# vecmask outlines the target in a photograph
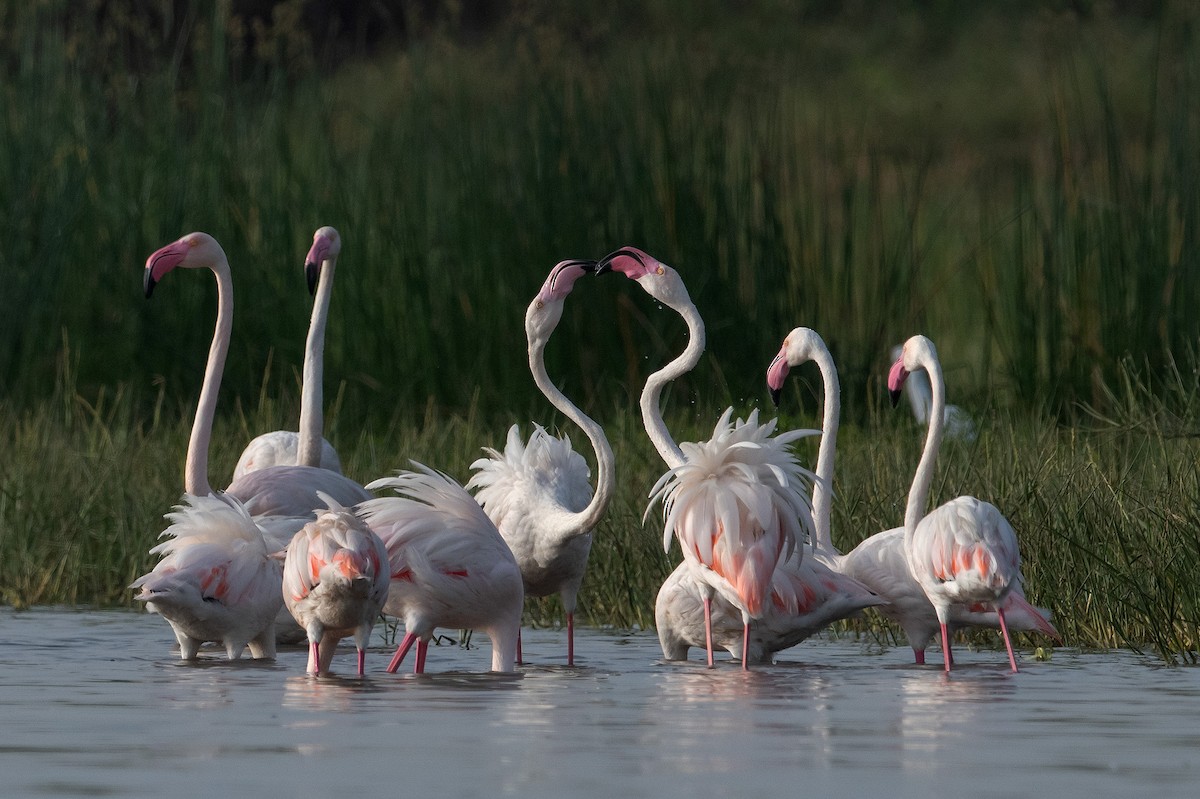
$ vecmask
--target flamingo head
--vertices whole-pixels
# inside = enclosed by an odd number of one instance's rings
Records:
[[[888,378],[888,388],[892,406],[895,407],[898,403],[902,388],[909,375],[918,369],[925,368],[927,364],[937,362],[936,349],[930,339],[922,335],[914,335],[905,342],[899,357],[891,367]]]
[[[636,247],[628,246],[619,249],[602,258],[595,270],[598,276],[612,270],[636,281],[651,296],[672,308],[677,310],[692,303],[679,272]]]
[[[566,297],[570,294],[576,281],[585,274],[596,270],[596,262],[591,260],[573,259],[559,262],[551,271],[529,307],[526,316],[526,331],[530,340],[546,339],[560,321]]]
[[[786,336],[779,352],[772,361],[767,372],[767,381],[772,401],[778,407],[783,385],[790,369],[813,359],[817,351],[825,349],[824,342],[816,332],[806,327],[797,327]]]
[[[157,283],[167,273],[176,267],[193,268],[200,267],[213,268],[216,263],[225,263],[225,255],[221,247],[212,236],[201,232],[192,232],[157,250],[147,258],[144,273],[144,292],[146,298],[150,298]]]
[[[341,244],[340,235],[335,228],[328,226],[323,226],[314,233],[313,243],[305,259],[305,274],[310,295],[314,294],[318,285],[324,262],[336,259],[340,252]]]

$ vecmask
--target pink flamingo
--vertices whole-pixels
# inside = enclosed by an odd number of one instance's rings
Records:
[[[775,421],[759,425],[756,411],[744,422],[730,423],[732,407],[722,415],[709,442],[676,444],[667,429],[658,404],[664,385],[694,367],[704,349],[704,326],[678,272],[636,248],[625,247],[603,258],[596,270],[598,275],[610,269],[636,281],[647,293],[679,313],[689,328],[690,342],[681,355],[647,379],[640,402],[646,432],[670,469],[651,490],[651,505],[661,500],[665,515],[664,546],[668,551],[672,534],[678,538],[685,558],[697,567],[690,573],[698,579],[705,619],[707,663],[713,665],[711,609],[713,597],[718,594],[741,612],[743,624],[742,665],[748,667],[750,643],[750,620],[762,617],[773,573],[780,557],[790,555],[812,521],[804,483],[809,476],[788,452],[787,445],[809,431],[793,431],[773,437]]]
[[[507,544],[474,498],[452,478],[414,462],[417,471],[402,471],[396,477],[378,479],[368,485],[372,490],[391,489],[398,495],[364,501],[358,508],[360,515],[384,543],[389,556],[391,581],[384,613],[403,619],[406,633],[386,671],[394,674],[413,642],[417,642],[416,673],[423,673],[428,643],[436,627],[483,630],[492,642],[492,671],[513,671],[524,595],[520,570]]]
[[[905,545],[905,528],[896,528],[870,536],[848,553],[842,554],[832,543],[830,520],[836,440],[840,416],[840,385],[832,357],[820,336],[808,328],[798,327],[789,333],[768,369],[767,380],[773,400],[778,403],[783,384],[790,370],[811,360],[817,364],[822,376],[825,403],[813,498],[816,534],[813,540],[813,557],[832,569],[853,578],[887,601],[875,609],[904,629],[917,664],[923,664],[925,648],[940,626],[935,609],[909,568]],[[1048,621],[1049,612],[1029,605],[1019,583],[1013,586],[1001,604],[1009,630],[1038,630],[1057,639],[1059,634]],[[967,626],[1001,627],[996,610],[979,606],[952,605],[948,610],[948,625],[951,630]]]
[[[292,431],[278,430],[256,436],[244,449],[232,474],[234,482],[245,473],[273,465],[300,465],[316,466],[339,473],[343,471],[338,454],[329,441],[322,438],[323,416],[323,356],[325,332],[334,274],[341,248],[340,235],[334,227],[324,226],[315,231],[312,244],[305,260],[305,272],[309,292],[315,296],[306,343],[301,395],[300,430],[308,430],[308,437]],[[312,445],[319,443],[320,449],[315,452],[300,452],[302,440]]]
[[[593,261],[566,260],[556,265],[527,309],[525,320],[529,365],[535,383],[553,405],[584,430],[594,450],[598,471],[596,492],[590,490],[588,466],[566,437],[554,437],[536,424],[526,444],[522,442],[517,424],[509,429],[504,453],[485,447],[488,456],[470,464],[475,473],[465,487],[476,490],[476,497],[513,552],[521,571],[526,596],[560,595],[567,620],[567,664],[574,665],[574,611],[592,542],[592,532],[608,507],[615,485],[613,453],[601,427],[566,397],[549,378],[544,361],[544,350],[562,315],[565,301],[578,278],[596,268]],[[519,637],[516,661],[521,661]]]
[[[135,580],[130,587],[142,589],[134,598],[145,603],[148,610],[162,615],[174,630],[183,660],[195,660],[202,642],[221,642],[230,660],[238,660],[248,644],[253,658],[275,658],[276,651],[274,630],[276,615],[282,606],[280,561],[271,557],[261,531],[239,501],[229,496],[185,495],[180,505],[165,517],[172,523],[160,536],[169,538],[149,551],[163,556],[152,571]]]
[[[233,290],[228,260],[223,250],[212,236],[195,231],[152,253],[147,260],[144,277],[145,295],[150,298],[155,286],[174,268],[207,268],[213,272],[218,285],[218,309],[217,320],[185,462],[185,492],[194,496],[213,494],[208,478],[208,456],[217,399],[232,328]],[[348,506],[372,497],[362,486],[338,473],[311,466],[282,466],[278,465],[247,473],[232,483],[225,491],[242,501],[253,517],[292,517],[300,521],[313,518],[315,508],[324,506],[317,494],[324,491],[341,505]],[[283,547],[303,521],[294,525],[271,528],[281,537],[272,541]],[[307,445],[302,441],[300,448],[303,453],[316,444]],[[312,431],[301,429],[302,440]]]
[[[365,652],[372,629],[388,595],[389,573],[388,553],[381,539],[352,512],[329,499],[329,510],[318,512],[317,517],[297,532],[288,546],[282,577],[282,596],[287,609],[307,634],[309,642],[308,673],[328,673],[337,643],[341,638],[353,635],[357,651],[357,674],[363,676],[365,668]]]

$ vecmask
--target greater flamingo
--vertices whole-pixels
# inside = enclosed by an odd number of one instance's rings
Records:
[[[778,404],[784,382],[790,370],[812,360],[821,372],[825,402],[813,500],[816,533],[813,542],[813,557],[829,567],[858,581],[885,600],[876,610],[899,625],[905,632],[917,664],[925,663],[925,648],[940,627],[935,609],[909,568],[903,527],[881,532],[866,539],[844,555],[833,545],[831,534],[832,485],[840,414],[840,386],[835,365],[823,339],[811,329],[798,327],[788,334],[768,370],[767,380],[773,401]],[[1016,630],[1038,630],[1058,639],[1058,633],[1048,621],[1048,612],[1030,605],[1026,600],[1021,586],[1016,584],[1002,602],[1008,628]],[[982,626],[1000,629],[999,617],[993,609],[955,605],[949,609],[951,630],[965,626]]]
[[[215,274],[218,288],[218,314],[201,392],[189,442],[185,466],[185,494],[204,496],[213,493],[208,477],[208,456],[217,399],[232,328],[233,291],[229,265],[224,251],[211,235],[195,231],[152,253],[147,260],[144,275],[145,295],[150,298],[155,287],[167,273],[176,268],[207,268]],[[242,501],[251,516],[292,517],[299,521],[293,526],[274,527],[282,539],[272,541],[282,548],[303,522],[314,517],[314,509],[324,506],[317,494],[323,491],[343,506],[351,506],[372,496],[362,486],[338,473],[312,466],[274,466],[247,473],[230,485],[225,492]]]
[[[888,385],[894,405],[909,374],[923,368],[929,375],[933,396],[926,446],[911,487],[905,515],[904,547],[910,569],[934,607],[940,627],[945,671],[951,671],[949,628],[952,607],[981,605],[994,608],[1013,673],[1018,670],[1002,602],[1022,580],[1018,544],[1013,528],[995,506],[974,497],[961,496],[925,513],[944,421],[944,386],[934,343],[919,334],[906,341],[901,357],[889,372]]]
[[[283,572],[283,601],[296,622],[306,631],[309,642],[307,672],[315,674],[328,673],[338,640],[353,634],[357,651],[357,674],[363,676],[365,668],[365,652],[371,631],[388,595],[390,576],[388,553],[381,539],[352,511],[329,499],[329,509],[317,512],[317,518],[297,532],[288,546]]]
[[[550,402],[583,430],[593,448],[597,464],[597,487],[594,495],[589,484],[589,469],[583,457],[574,451],[568,438],[552,436],[536,424],[526,444],[521,441],[518,424],[509,429],[504,453],[485,447],[488,456],[470,464],[475,472],[465,488],[477,490],[475,496],[510,547],[522,572],[525,596],[560,595],[567,621],[567,665],[574,665],[574,611],[592,542],[592,532],[608,507],[615,485],[613,453],[601,427],[566,397],[550,379],[545,367],[544,350],[561,318],[566,299],[579,277],[595,269],[595,261],[567,260],[555,265],[527,310],[525,318],[529,365],[534,381]],[[518,640],[518,662],[522,659]]]
[[[932,389],[927,375],[921,370],[911,374],[907,380],[904,393],[907,398],[914,417],[922,425],[927,424],[932,403]],[[967,442],[972,442],[977,438],[976,424],[968,413],[958,406],[947,403],[944,413],[944,434],[946,438],[957,439]],[[893,363],[899,359],[902,352],[902,345],[895,345],[891,351],[891,359]]]
[[[742,666],[749,667],[750,620],[762,617],[772,575],[780,558],[793,554],[811,522],[811,511],[805,489],[807,474],[790,454],[786,445],[809,431],[793,431],[772,437],[775,421],[759,425],[756,411],[744,422],[730,423],[732,407],[722,415],[709,442],[675,444],[658,407],[664,385],[694,367],[704,349],[704,325],[678,272],[636,248],[625,247],[603,258],[596,272],[616,271],[637,282],[643,290],[681,315],[689,329],[690,341],[682,354],[647,379],[640,402],[647,434],[670,469],[651,490],[651,505],[661,500],[665,514],[664,547],[669,549],[672,534],[678,538],[685,558],[694,562],[704,608],[708,665],[713,665],[711,614],[712,596],[719,594],[741,612],[743,623]]]
[[[174,511],[165,516],[172,524],[159,536],[169,538],[149,551],[163,556],[152,571],[133,582],[130,587],[142,589],[134,598],[146,603],[147,609],[163,616],[174,630],[183,660],[195,660],[201,643],[218,642],[224,646],[229,660],[238,660],[247,644],[254,658],[275,658],[275,618],[283,603],[281,591],[281,563],[271,556],[260,529],[235,497],[185,495]]]
[[[384,543],[389,555],[391,583],[384,613],[403,619],[406,633],[386,671],[395,672],[413,642],[417,642],[416,673],[424,672],[427,645],[436,627],[483,630],[492,642],[491,670],[509,672],[514,669],[523,602],[522,574],[508,546],[476,500],[461,485],[445,475],[415,462],[416,471],[402,471],[396,477],[382,478],[369,484],[371,490],[392,489],[397,496],[382,497],[362,503],[357,511]]]
[[[336,449],[322,436],[323,420],[323,357],[325,333],[334,275],[341,248],[341,239],[337,229],[324,225],[316,231],[305,261],[305,274],[309,292],[315,296],[306,343],[301,392],[300,430],[309,430],[309,436],[303,437],[298,432],[278,430],[256,436],[244,449],[232,474],[234,482],[245,473],[273,465],[315,465],[341,474],[342,468]],[[319,442],[319,452],[300,452],[302,438],[306,441]]]

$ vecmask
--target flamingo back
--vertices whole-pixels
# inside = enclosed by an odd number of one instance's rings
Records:
[[[909,552],[910,566],[935,607],[951,603],[998,602],[1020,581],[1020,557],[1015,532],[995,506],[972,497],[959,497],[937,508],[920,521],[916,529]]]
[[[552,435],[536,423],[527,443],[521,440],[519,426],[514,425],[509,429],[503,453],[489,447],[484,449],[488,456],[474,461],[470,467],[474,473],[466,485],[467,490],[474,490],[476,499],[497,527],[502,528],[509,519],[536,516],[538,509],[557,508],[574,514],[582,511],[591,500],[590,471],[584,458],[572,448],[569,437]]]

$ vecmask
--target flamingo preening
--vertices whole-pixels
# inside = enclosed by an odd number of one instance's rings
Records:
[[[596,268],[593,261],[567,260],[555,265],[527,310],[525,318],[529,365],[535,383],[551,403],[582,429],[593,447],[597,464],[597,486],[594,494],[589,484],[589,471],[584,458],[572,449],[569,438],[553,436],[536,424],[527,442],[522,442],[517,424],[509,429],[504,452],[486,447],[487,456],[470,464],[475,472],[467,484],[510,547],[521,571],[526,596],[560,595],[567,621],[567,665],[574,665],[574,617],[577,595],[585,572],[594,529],[610,504],[615,485],[613,453],[601,427],[583,412],[549,379],[544,360],[545,347],[562,317],[564,303],[578,278]]]
[[[789,371],[811,360],[816,363],[821,373],[825,403],[813,503],[815,508],[816,532],[813,543],[813,557],[831,568],[855,579],[888,601],[875,610],[900,625],[905,632],[917,663],[923,665],[925,648],[940,626],[936,610],[910,568],[905,542],[905,528],[896,528],[870,536],[844,555],[832,543],[830,513],[837,433],[840,417],[840,385],[832,357],[820,336],[808,328],[798,327],[788,334],[768,370],[767,381],[774,401],[778,403],[782,388]],[[1019,582],[1012,586],[1000,604],[1007,626],[1015,630],[1038,630],[1058,639],[1058,633],[1048,621],[1048,612],[1028,604]],[[1000,629],[1000,616],[992,606],[970,605],[952,605],[947,609],[949,630],[965,626],[982,626]],[[931,470],[941,434],[935,439],[931,434],[926,445]],[[941,398],[931,389],[931,406],[944,401],[944,388]],[[943,411],[939,416],[929,415],[927,419],[946,419]],[[941,386],[941,373],[937,369],[937,384]]]
[[[316,231],[305,261],[305,274],[309,292],[315,296],[307,337],[302,377],[299,429],[307,434],[280,430],[262,434],[254,438],[243,451],[232,474],[234,481],[248,472],[274,465],[300,465],[316,466],[341,474],[342,464],[334,447],[322,437],[323,419],[323,376],[324,340],[334,275],[341,248],[341,239],[337,229],[325,225]],[[300,450],[303,442],[310,448],[319,445],[319,450],[306,452]]]
[[[704,348],[704,325],[678,272],[638,249],[628,246],[606,256],[597,267],[598,275],[612,269],[637,282],[646,292],[681,315],[688,327],[690,340],[683,353],[647,379],[641,398],[643,421],[650,439],[670,469],[651,490],[651,504],[662,502],[664,513],[664,547],[669,549],[672,534],[679,540],[685,560],[691,561],[704,611],[708,665],[713,665],[711,610],[713,597],[718,594],[741,612],[743,629],[741,657],[744,669],[750,656],[750,620],[763,617],[773,573],[779,560],[796,552],[797,541],[803,541],[812,521],[806,486],[811,475],[800,467],[786,446],[810,431],[794,431],[774,436],[775,420],[760,425],[756,410],[745,420],[731,421],[732,407],[720,417],[710,441],[677,445],[668,431],[658,404],[664,385],[695,366]]]

